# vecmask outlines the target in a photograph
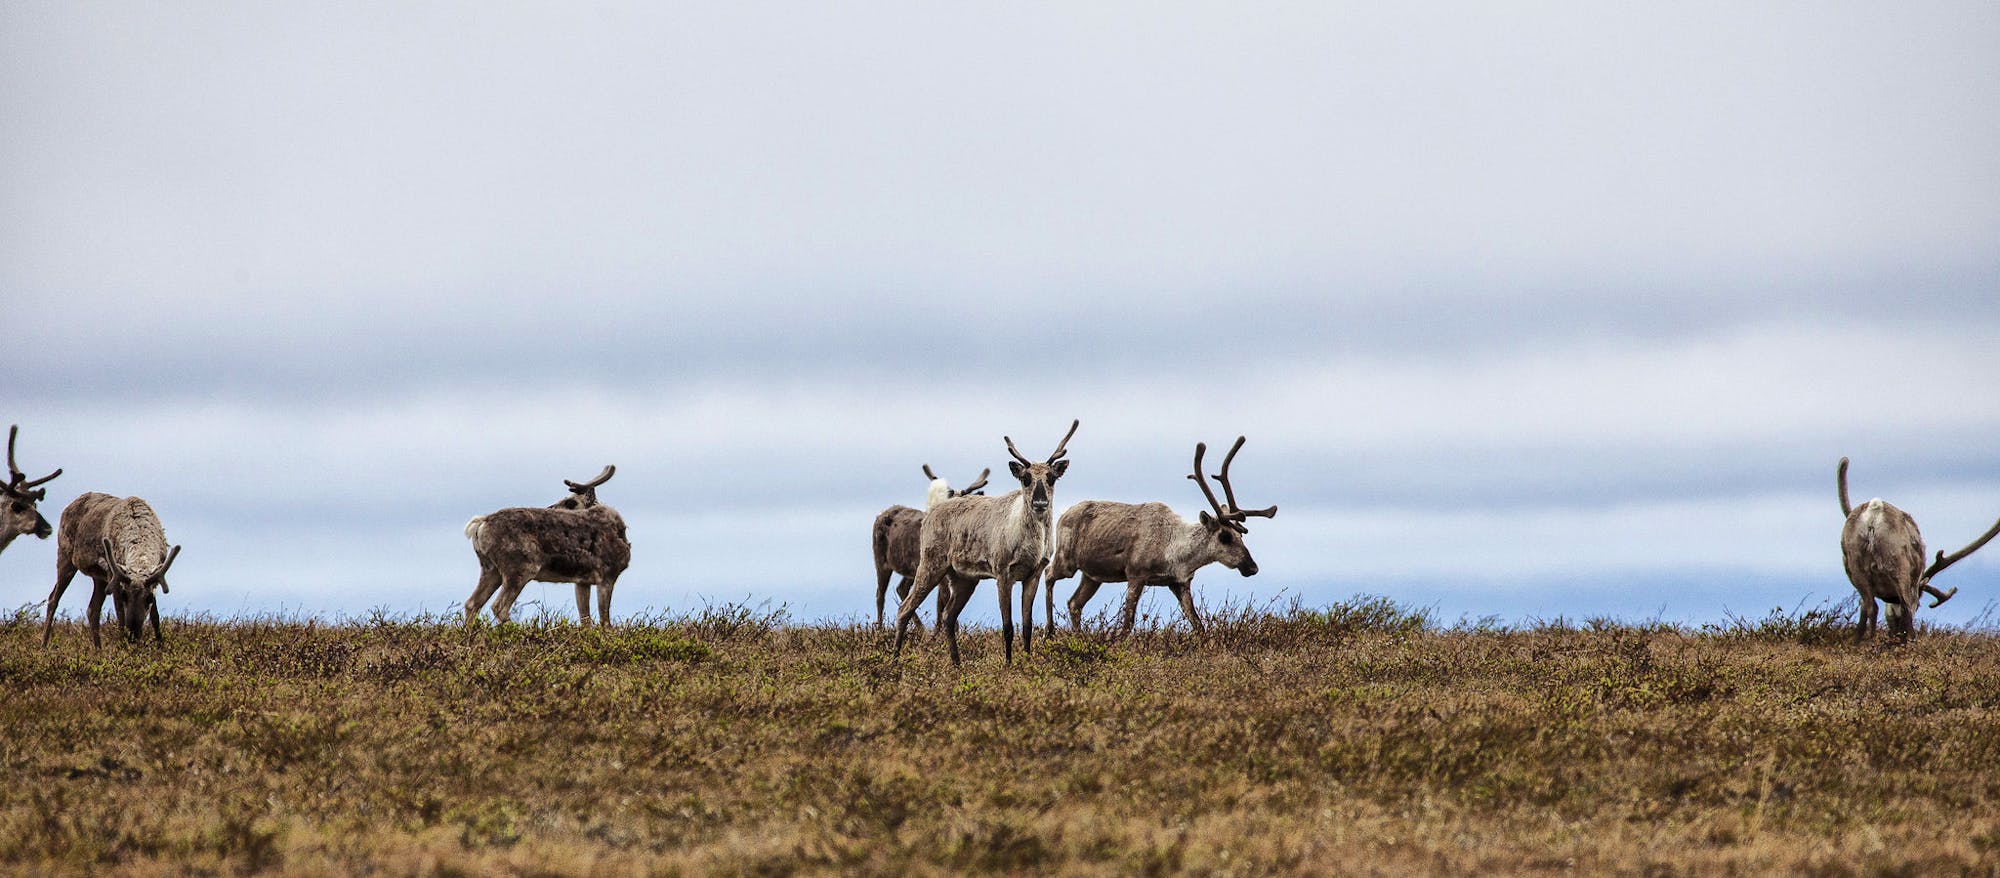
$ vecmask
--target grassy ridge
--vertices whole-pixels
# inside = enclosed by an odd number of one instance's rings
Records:
[[[500,629],[387,618],[343,623],[169,621],[166,648],[109,645],[97,654],[74,624],[43,650],[37,618],[0,623],[0,872],[227,874],[273,869],[306,874],[784,874],[792,872],[1353,873],[1795,871],[1824,875],[1988,873],[2000,867],[2000,638],[1972,631],[1927,631],[1902,649],[1851,645],[1847,627],[1821,610],[1699,631],[1613,624],[1443,627],[1384,602],[1364,600],[1331,608],[1219,612],[1205,642],[1177,628],[1144,632],[1125,642],[1061,635],[1009,669],[990,630],[967,637],[966,670],[953,672],[934,641],[896,659],[873,629],[800,625],[737,606],[604,631],[546,622]]]

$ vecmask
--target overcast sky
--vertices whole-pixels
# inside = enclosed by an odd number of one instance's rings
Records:
[[[888,504],[921,505],[925,462],[961,483],[985,466],[1006,491],[1004,433],[1038,456],[1081,418],[1056,499],[1162,500],[1193,516],[1192,445],[1249,436],[1234,479],[1246,504],[1281,507],[1248,537],[1263,572],[1252,580],[1215,567],[1196,578],[1203,603],[1337,600],[1368,592],[1459,617],[1713,620],[1847,598],[1832,473],[1847,454],[1856,499],[1883,496],[1914,514],[1934,548],[1957,549],[2000,517],[2000,12],[1993,3],[1757,4],[909,4],[63,3],[0,4],[0,314],[16,347],[0,359],[0,420],[21,425],[20,461],[35,476],[60,465],[44,515],[86,490],[146,496],[182,553],[170,612],[350,614],[456,610],[478,574],[463,522],[504,505],[545,505],[608,462],[620,469],[599,494],[629,521],[635,558],[616,595],[618,616],[765,600],[805,620],[873,618],[869,523]],[[2000,600],[2000,547],[1939,578],[1961,596],[1919,618],[1962,623]],[[53,580],[55,543],[20,540],[0,556],[0,602],[40,602]],[[522,598],[570,613],[570,587],[533,585]],[[88,582],[62,601],[80,613]]]

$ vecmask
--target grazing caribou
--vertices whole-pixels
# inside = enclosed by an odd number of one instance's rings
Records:
[[[873,525],[871,539],[876,577],[877,630],[883,627],[884,603],[891,574],[900,576],[896,591],[900,602],[908,593],[918,565],[920,537],[924,511],[896,504],[878,514]],[[925,463],[922,470],[930,480],[925,509],[942,500],[958,496],[979,494],[990,474],[990,468],[983,471],[977,479],[965,488],[955,491]],[[937,598],[937,611],[942,612],[948,596],[946,592],[940,591]]]
[[[1202,511],[1195,522],[1182,519],[1163,503],[1131,504],[1093,500],[1080,502],[1064,512],[1058,524],[1058,547],[1046,576],[1049,633],[1053,635],[1053,599],[1055,582],[1080,573],[1079,585],[1068,602],[1071,629],[1080,630],[1083,610],[1102,582],[1125,582],[1127,587],[1119,619],[1118,637],[1128,635],[1134,624],[1137,605],[1145,586],[1163,586],[1172,591],[1192,629],[1199,635],[1205,632],[1190,591],[1194,574],[1209,563],[1220,563],[1248,578],[1259,570],[1245,543],[1246,517],[1275,517],[1277,506],[1247,511],[1238,507],[1230,478],[1230,466],[1246,439],[1240,435],[1226,456],[1217,478],[1227,498],[1227,506],[1218,501],[1202,477],[1205,443],[1197,443],[1192,479],[1201,489],[1214,512]]]
[[[0,552],[4,550],[17,536],[32,535],[39,539],[47,539],[52,533],[51,525],[39,513],[35,505],[46,497],[46,489],[37,487],[63,474],[60,468],[43,478],[28,480],[15,462],[15,447],[18,425],[10,426],[7,453],[9,480],[0,486]]]
[[[1033,597],[1053,542],[1051,505],[1054,483],[1067,471],[1066,446],[1081,422],[1075,421],[1049,458],[1037,464],[1021,454],[1009,437],[1002,437],[1014,459],[1008,467],[1023,487],[1000,496],[965,496],[939,501],[926,514],[921,527],[919,562],[912,590],[899,607],[895,652],[900,653],[909,625],[923,600],[942,586],[951,596],[937,624],[945,633],[953,666],[961,664],[957,640],[958,618],[979,580],[994,579],[998,588],[1006,660],[1011,663],[1014,627],[1010,603],[1014,583],[1022,585],[1022,651],[1031,650]]]
[[[492,609],[498,622],[510,622],[512,606],[527,582],[573,583],[581,625],[590,626],[590,590],[596,586],[600,624],[610,626],[610,607],[615,583],[630,562],[630,547],[624,522],[615,509],[598,501],[594,490],[612,477],[616,467],[607,465],[596,478],[583,484],[565,480],[571,494],[547,508],[513,507],[470,519],[464,533],[471,540],[482,571],[474,592],[464,604],[466,623],[471,625],[486,602],[499,592]]]
[[[129,643],[142,639],[144,622],[151,620],[156,642],[163,642],[154,590],[170,592],[164,577],[182,548],[168,544],[157,515],[146,501],[136,497],[119,498],[91,491],[73,500],[61,513],[58,543],[58,577],[46,604],[43,646],[49,644],[60,598],[78,571],[92,578],[94,587],[87,611],[93,645],[101,649],[100,618],[105,596],[113,597],[114,611]]]
[[[1874,634],[1877,622],[1877,600],[1886,605],[1890,634],[1901,641],[1913,632],[1914,614],[1924,593],[1933,596],[1933,609],[1957,593],[1957,587],[1945,593],[1932,585],[1931,579],[1948,567],[1976,551],[2000,533],[2000,521],[1972,543],[1949,556],[1940,550],[1928,568],[1925,564],[1925,544],[1914,520],[1904,511],[1876,497],[1856,507],[1850,505],[1846,477],[1849,461],[1843,456],[1837,470],[1838,495],[1845,522],[1840,539],[1846,573],[1859,594],[1860,616],[1856,632],[1857,643]]]

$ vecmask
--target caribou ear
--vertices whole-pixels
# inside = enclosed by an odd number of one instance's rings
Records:
[[[1217,529],[1217,520],[1206,510],[1199,512],[1199,521],[1205,527],[1211,530]]]
[[[1021,463],[1017,461],[1010,461],[1008,464],[1010,471],[1017,480],[1026,481],[1026,467]]]
[[[1051,470],[1051,474],[1050,481],[1052,482],[1060,478],[1066,471],[1070,462],[1068,459],[1059,459],[1049,465]]]

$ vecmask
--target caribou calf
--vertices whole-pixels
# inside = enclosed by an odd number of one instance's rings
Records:
[[[1982,547],[2000,533],[2000,521],[1966,547],[1947,556],[1942,550],[1927,568],[1925,564],[1925,544],[1914,520],[1904,511],[1876,497],[1856,507],[1849,504],[1847,481],[1848,458],[1842,458],[1837,469],[1838,496],[1846,520],[1840,537],[1846,573],[1859,594],[1860,616],[1856,634],[1857,643],[1873,634],[1877,624],[1877,599],[1885,605],[1891,634],[1900,641],[1913,633],[1914,614],[1924,593],[1933,596],[1933,608],[1954,596],[1959,589],[1942,592],[1930,583],[1937,574]]]
[[[62,474],[61,468],[39,479],[29,480],[15,463],[15,443],[18,427],[10,426],[7,455],[9,480],[0,486],[0,552],[18,536],[31,535],[39,539],[46,539],[53,533],[49,522],[39,514],[35,504],[46,498],[46,490],[38,487]]]
[[[148,503],[137,497],[119,498],[91,491],[73,500],[61,513],[58,543],[57,580],[47,601],[43,645],[49,645],[59,601],[78,571],[92,578],[94,586],[87,612],[93,645],[101,648],[100,619],[105,596],[113,597],[115,613],[129,643],[142,639],[144,623],[150,618],[156,642],[163,642],[154,590],[170,591],[164,577],[181,550],[179,545],[169,546],[157,516]]]
[[[884,601],[892,574],[901,576],[896,591],[899,601],[907,596],[918,565],[920,537],[924,511],[896,504],[877,515],[872,528],[872,545],[876,579],[877,630],[883,627]],[[978,479],[963,489],[954,490],[925,463],[922,470],[930,480],[926,503],[927,509],[939,501],[957,496],[974,495],[986,484],[991,469],[983,470]],[[943,611],[948,595],[940,590],[937,599],[938,613]]]
[[[598,501],[594,490],[612,477],[616,467],[607,465],[597,478],[583,484],[565,480],[571,494],[547,508],[513,507],[470,519],[464,533],[471,540],[482,571],[474,592],[464,604],[466,623],[471,625],[484,605],[498,593],[492,609],[498,622],[510,622],[512,606],[527,582],[573,583],[581,625],[590,626],[590,587],[596,586],[600,624],[609,626],[612,594],[617,580],[630,562],[630,546],[622,518],[613,508]]]
[[[1047,460],[1037,463],[1022,456],[1009,437],[1002,437],[1015,460],[1008,467],[1023,487],[999,496],[962,496],[938,502],[927,512],[921,526],[918,566],[913,586],[899,608],[895,652],[900,653],[909,625],[922,601],[940,587],[947,587],[950,598],[937,624],[944,630],[953,666],[961,664],[957,640],[958,618],[980,579],[994,579],[998,587],[1005,658],[1011,664],[1014,628],[1010,601],[1014,582],[1022,584],[1022,651],[1031,650],[1033,597],[1043,568],[1047,565],[1053,540],[1051,506],[1054,483],[1064,474],[1070,462],[1063,459],[1067,443],[1081,423],[1076,420]]]
[[[1192,476],[1214,510],[1200,512],[1197,522],[1182,519],[1163,503],[1128,504],[1108,501],[1082,501],[1064,512],[1058,524],[1058,547],[1045,579],[1048,597],[1048,633],[1053,636],[1053,599],[1055,582],[1081,573],[1080,583],[1068,602],[1070,628],[1081,631],[1082,611],[1103,582],[1123,582],[1128,585],[1120,615],[1118,637],[1131,632],[1142,590],[1148,586],[1164,586],[1175,596],[1190,626],[1199,635],[1205,631],[1190,591],[1194,574],[1209,563],[1220,563],[1248,578],[1259,570],[1245,543],[1245,517],[1274,517],[1278,507],[1246,511],[1236,506],[1228,469],[1246,439],[1239,437],[1225,458],[1220,474],[1216,476],[1228,498],[1226,507],[1217,500],[1202,477],[1205,443],[1197,443]]]

